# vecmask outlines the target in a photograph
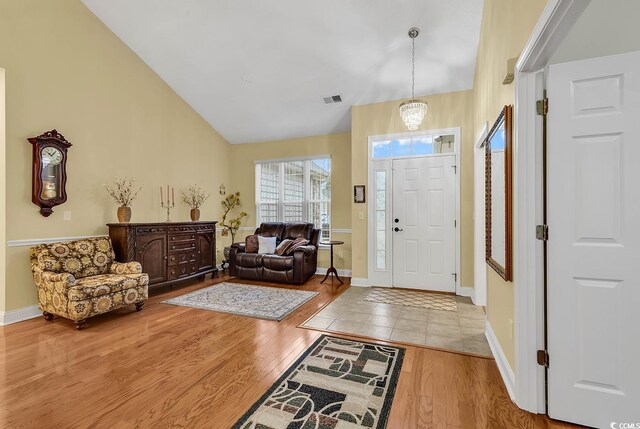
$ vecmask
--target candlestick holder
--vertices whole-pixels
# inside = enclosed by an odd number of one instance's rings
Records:
[[[168,201],[165,203],[163,200],[161,203],[161,207],[167,210],[167,215],[166,222],[171,222],[170,217],[170,210],[175,207],[175,203],[171,203]]]

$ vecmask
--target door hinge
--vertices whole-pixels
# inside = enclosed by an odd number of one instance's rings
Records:
[[[454,174],[457,174],[457,165],[453,165],[450,167],[454,168]]]
[[[549,367],[549,355],[547,350],[538,350],[537,353],[537,362],[538,364],[547,368]]]
[[[538,115],[545,116],[548,112],[548,98],[544,98],[536,101],[536,111]]]
[[[452,276],[454,276],[454,282],[457,283],[457,273],[452,273]]]
[[[536,228],[536,239],[543,241],[548,241],[549,237],[549,230],[548,225],[537,225]]]
[[[457,221],[458,220],[454,219],[454,228],[457,228]]]

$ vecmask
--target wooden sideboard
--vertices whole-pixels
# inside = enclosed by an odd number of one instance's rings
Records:
[[[172,284],[183,280],[204,276],[211,273],[212,278],[217,274],[216,259],[216,236],[215,231],[216,221],[201,221],[197,222],[128,223],[108,224],[110,237],[112,241],[117,261],[122,262],[136,261],[141,263],[143,271],[149,275],[149,281],[150,285]]]

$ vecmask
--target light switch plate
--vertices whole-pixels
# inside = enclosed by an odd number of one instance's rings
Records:
[[[66,221],[71,221],[72,217],[72,212],[70,211],[64,211],[63,214],[63,220]]]

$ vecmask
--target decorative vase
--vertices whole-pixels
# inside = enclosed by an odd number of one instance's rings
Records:
[[[190,216],[192,221],[198,221],[200,218],[200,211],[197,207],[196,209],[191,209],[190,212]]]
[[[123,207],[118,207],[117,212],[118,221],[121,223],[129,223],[129,222],[131,218],[131,208],[122,206]]]
[[[225,247],[223,252],[225,260],[225,261],[229,261],[231,247],[230,246],[226,246],[228,247]]]

